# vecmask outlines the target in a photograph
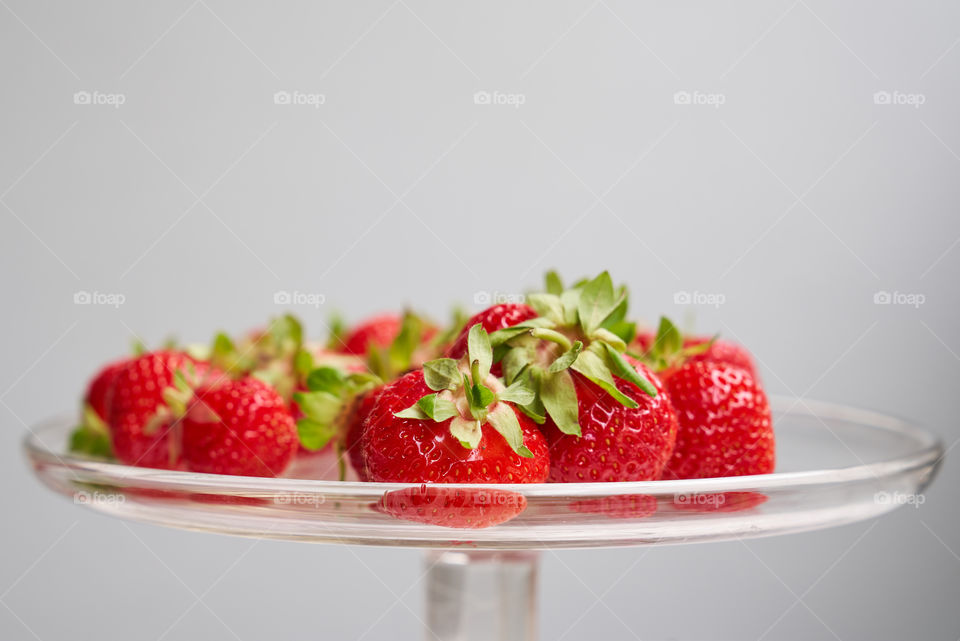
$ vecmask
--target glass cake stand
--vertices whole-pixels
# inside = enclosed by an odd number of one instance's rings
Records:
[[[426,548],[427,588],[426,637],[441,639],[536,639],[536,582],[538,551],[554,548],[613,547],[689,543],[776,535],[839,525],[875,517],[913,500],[934,477],[944,452],[939,438],[905,421],[873,412],[805,400],[773,398],[779,469],[775,474],[694,480],[606,483],[499,485],[418,485],[335,481],[336,464],[324,455],[305,457],[286,478],[258,478],[200,474],[133,467],[70,455],[66,446],[73,421],[56,419],[36,427],[25,440],[26,453],[37,476],[50,488],[102,513],[159,525],[224,534],[326,543]],[[418,510],[411,501],[418,497],[430,505]]]

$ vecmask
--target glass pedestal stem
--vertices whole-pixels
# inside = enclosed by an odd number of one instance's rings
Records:
[[[539,552],[505,552],[446,550],[430,550],[425,555],[426,570],[427,610],[425,638],[434,641],[530,641],[537,638],[537,573]]]

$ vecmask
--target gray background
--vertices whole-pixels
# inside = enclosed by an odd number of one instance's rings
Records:
[[[474,306],[475,292],[516,293],[536,284],[551,265],[573,277],[607,268],[633,288],[634,311],[651,319],[664,312],[746,341],[758,356],[770,391],[838,401],[916,418],[956,444],[960,369],[957,295],[960,186],[960,11],[955,3],[794,1],[653,5],[620,1],[453,4],[404,0],[364,3],[264,3],[241,7],[219,0],[153,3],[0,1],[0,239],[3,363],[0,373],[3,538],[0,553],[0,637],[7,639],[221,639],[418,638],[422,593],[417,552],[253,541],[126,524],[75,506],[41,488],[25,467],[18,445],[29,424],[75,407],[85,379],[99,363],[126,350],[134,332],[154,344],[169,334],[204,339],[219,327],[239,332],[278,312],[275,291],[323,294],[325,306],[298,308],[316,336],[333,306],[354,318],[411,303],[441,318],[454,300]],[[541,623],[544,638],[956,639],[960,632],[956,457],[949,457],[922,506],[835,530],[748,542],[636,550],[565,552],[543,558]],[[125,296],[121,307],[73,304],[78,290]],[[723,306],[675,306],[675,292],[723,295]],[[322,106],[274,104],[277,91],[324,95]],[[474,103],[477,90],[522,95],[522,106]],[[124,95],[122,106],[73,103],[79,91]],[[923,305],[875,305],[874,293],[922,294]],[[678,90],[710,96],[722,105],[675,104]],[[898,92],[923,105],[876,104],[877,91]]]

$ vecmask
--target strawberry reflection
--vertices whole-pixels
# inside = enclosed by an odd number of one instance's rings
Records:
[[[675,495],[672,502],[673,509],[681,511],[700,512],[715,512],[726,513],[744,511],[758,506],[766,502],[768,497],[764,494],[751,491],[732,491],[719,493],[692,493]]]
[[[657,510],[657,501],[655,497],[641,494],[633,494],[631,495],[615,495],[577,501],[570,503],[570,509],[578,513],[603,515],[608,518],[623,519],[644,518],[653,515]]]
[[[448,487],[440,485],[421,484],[420,486],[386,492],[374,506],[375,510],[399,519],[437,526],[460,529],[482,529],[505,523],[523,512],[528,504],[523,494],[501,489]]]

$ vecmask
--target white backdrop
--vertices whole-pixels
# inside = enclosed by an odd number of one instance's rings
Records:
[[[295,639],[418,638],[423,586],[417,552],[259,542],[125,524],[74,506],[39,487],[23,463],[19,444],[28,424],[75,407],[86,377],[100,362],[125,351],[134,333],[155,344],[169,334],[204,339],[220,328],[238,332],[280,311],[273,298],[280,291],[323,297],[323,306],[296,306],[316,336],[333,307],[353,318],[411,303],[441,318],[454,300],[473,306],[478,293],[514,294],[538,283],[545,268],[556,267],[570,278],[607,268],[632,287],[635,313],[653,319],[662,312],[747,342],[757,355],[770,391],[870,407],[918,419],[953,444],[958,440],[960,206],[960,10],[951,2],[697,2],[668,7],[619,1],[470,4],[412,1],[263,3],[242,7],[222,1],[35,3],[1,0],[0,5],[0,239],[3,363],[0,373],[0,473],[4,522],[0,560],[0,636],[6,639]],[[776,539],[685,547],[559,553],[543,558],[541,626],[544,638],[955,639],[960,633],[956,449],[920,507],[906,507],[877,521]],[[91,294],[91,304],[75,304],[78,291]]]

